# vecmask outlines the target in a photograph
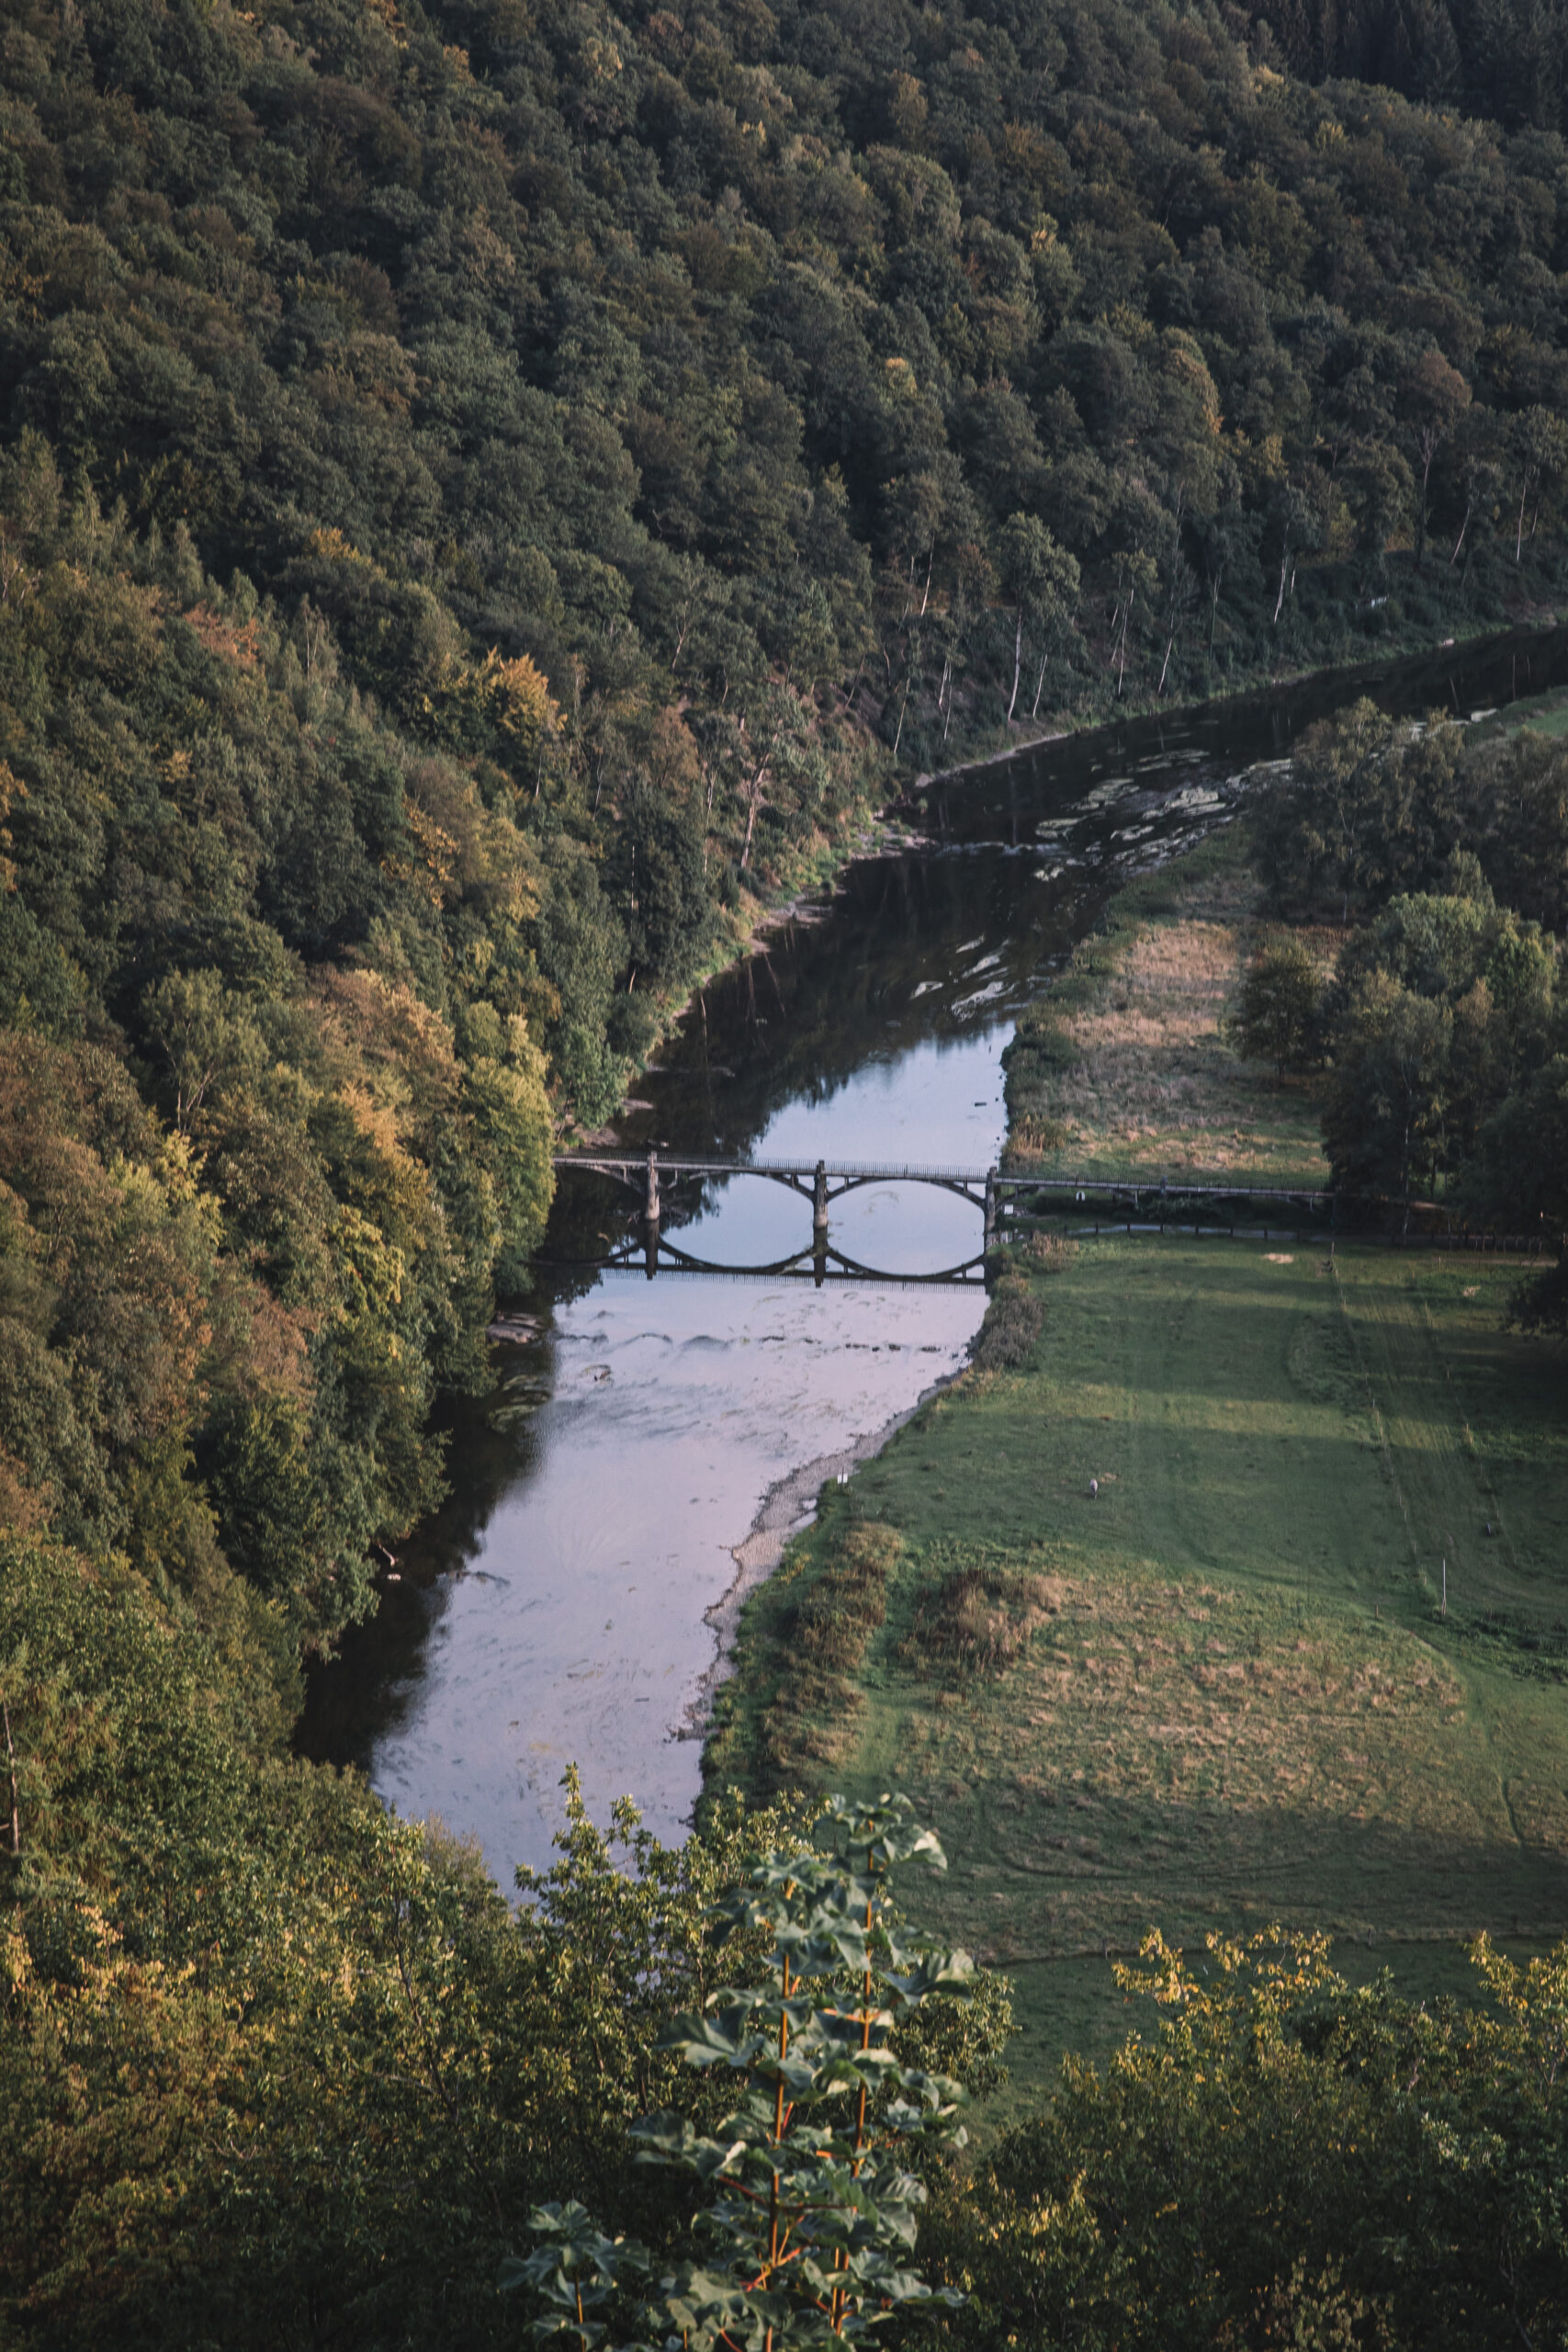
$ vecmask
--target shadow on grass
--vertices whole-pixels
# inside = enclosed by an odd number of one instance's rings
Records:
[[[1568,1933],[1568,1873],[1561,1843],[1501,1843],[1310,1808],[1163,1803],[1083,1792],[1069,1785],[1031,1803],[931,1804],[933,1817],[947,1840],[953,1875],[939,1900],[986,1924],[987,1954],[1002,1964],[1104,1950],[1130,1954],[1153,1924],[1183,1942],[1200,1943],[1208,1930],[1239,1934],[1273,1922],[1371,1940],[1494,1933],[1539,1937]],[[984,1919],[985,1906],[1006,1889],[1009,1924]]]

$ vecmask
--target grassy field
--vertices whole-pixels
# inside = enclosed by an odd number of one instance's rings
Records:
[[[1568,690],[1558,688],[1534,697],[1523,698],[1479,722],[1480,730],[1488,735],[1510,735],[1527,727],[1534,731],[1555,739],[1568,733]]]
[[[1149,876],[1122,893],[1045,996],[1025,1014],[1009,1056],[1010,1166],[1087,1173],[1212,1175],[1226,1181],[1323,1184],[1327,1172],[1319,1140],[1316,1082],[1285,1079],[1233,1053],[1224,1034],[1248,964],[1266,928],[1259,911],[1261,887],[1247,864],[1245,833],[1232,826],[1176,866]],[[1326,970],[1343,934],[1314,930],[1304,933]]]
[[[909,1790],[939,1826],[953,1862],[946,1883],[919,1890],[919,1912],[1014,1975],[1023,2034],[1012,2055],[1018,2096],[1047,2075],[1062,2049],[1101,2050],[1124,2023],[1107,1962],[1155,1923],[1182,1942],[1278,1920],[1331,1929],[1351,1973],[1385,1963],[1415,1993],[1464,1988],[1461,1939],[1484,1926],[1504,1939],[1552,1939],[1568,1931],[1568,1368],[1562,1348],[1504,1329],[1517,1269],[1468,1256],[1189,1235],[1081,1241],[1018,1258],[1007,1310],[1020,1336],[1010,1369],[967,1373],[843,1488],[827,1489],[820,1518],[751,1604],[707,1759],[714,1779]],[[1164,1055],[1211,1104],[1229,1083],[1219,1023],[1246,931],[1209,905],[1219,858],[1122,920],[1070,976],[1069,1035],[1102,1038],[1113,1015],[1132,1033],[1117,1085],[1074,1098],[1069,1064],[1037,1101],[1082,1103],[1078,1138],[1114,1150]],[[1232,1120],[1266,1167],[1311,1144],[1310,1098],[1240,1069],[1252,1116]],[[1161,1046],[1141,1025],[1172,970],[1199,976],[1192,1012],[1163,1020]]]

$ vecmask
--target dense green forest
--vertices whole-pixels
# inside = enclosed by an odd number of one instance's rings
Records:
[[[705,1907],[802,1818],[719,1815],[677,1856],[573,1818],[559,1871],[514,1915],[466,1847],[390,1820],[358,1783],[288,1758],[300,1669],[373,1605],[375,1568],[442,1491],[432,1404],[482,1379],[484,1327],[543,1230],[556,1138],[603,1124],[692,980],[745,940],[761,901],[846,850],[890,782],[1043,726],[1543,612],[1562,591],[1568,467],[1568,170],[1554,38],[1536,16],[1408,26],[1386,90],[1322,76],[1374,70],[1371,39],[1224,7],[1059,0],[609,8],[591,0],[20,3],[0,20],[0,2337],[28,2345],[380,2346],[511,2340],[525,2321],[494,2290],[535,2200],[579,2197],[659,2251],[681,2245],[695,2193],[634,2165],[630,2122],[664,2101],[711,2131],[726,2103],[654,2044],[716,1981]],[[1532,1978],[1500,2035],[1368,2007],[1320,1973],[1216,2010],[1202,2039],[1149,2043],[967,2194],[933,2154],[921,2255],[975,2290],[933,2323],[965,2343],[1004,2342],[1025,2266],[1043,2341],[1477,2343],[1561,2322],[1560,1981]],[[1562,791],[1521,752],[1517,775],[1366,730],[1317,752],[1312,791],[1389,854],[1375,873],[1281,816],[1280,889],[1354,902],[1373,931],[1299,1049],[1381,1052],[1374,1014],[1429,1040],[1436,1075],[1416,1144],[1346,1133],[1345,1166],[1517,1192],[1519,1215],[1561,1212],[1562,1078],[1547,932],[1562,924]],[[1350,2143],[1371,2130],[1410,2197],[1382,2272],[1343,2280],[1321,2231],[1282,2268],[1220,2235],[1231,2303],[1192,2296],[1182,2336],[1163,2283],[1172,2168],[1094,2173],[1120,2115],[1200,2184],[1253,2160],[1211,2091],[1264,2054],[1325,2120],[1301,2143],[1301,2204],[1360,2210]],[[1007,2035],[1006,1991],[990,1979],[898,2031],[900,2064],[987,2086]],[[1398,2295],[1436,2248],[1486,2270],[1473,2334]],[[1523,2106],[1537,2137],[1489,2199],[1455,2188],[1495,2166],[1495,2115]],[[724,1961],[754,1988],[767,1955],[743,1936]],[[1489,793],[1516,820],[1475,847]]]
[[[1562,130],[1568,119],[1565,40],[1568,19],[1550,0],[1269,0],[1257,14],[1254,44],[1260,55],[1311,81],[1343,75],[1384,86],[1433,106],[1485,116],[1514,129]]]

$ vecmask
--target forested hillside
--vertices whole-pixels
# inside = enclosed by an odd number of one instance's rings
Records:
[[[0,105],[0,725],[7,883],[0,912],[8,1352],[0,1389],[0,1457],[13,1516],[124,1550],[223,1618],[263,1609],[276,1656],[320,1647],[367,1603],[368,1563],[438,1488],[423,1427],[434,1390],[472,1376],[477,1332],[540,1230],[552,1125],[606,1118],[669,1006],[768,890],[841,842],[886,770],[995,741],[1006,723],[1210,686],[1530,609],[1556,587],[1568,449],[1561,266],[1568,236],[1568,153],[1554,133],[1473,125],[1351,85],[1291,83],[1220,9],[720,6],[693,14],[331,0],[257,10],[96,4],[7,13]]]
[[[1549,28],[1533,35],[1530,105],[1500,107],[1511,136],[1348,84],[1309,90],[1280,76],[1280,42],[1220,9],[1037,7],[633,10],[491,5],[400,12],[389,5],[14,13],[6,36],[6,410],[142,531],[186,526],[210,571],[242,567],[290,616],[309,595],[355,681],[419,736],[491,752],[542,805],[581,769],[602,812],[645,754],[654,708],[696,712],[702,826],[742,867],[815,797],[768,764],[787,691],[852,694],[867,719],[931,756],[951,725],[995,724],[1014,698],[1010,616],[1029,638],[1028,707],[1052,708],[1108,672],[1136,692],[1176,691],[1398,628],[1382,595],[1433,625],[1492,613],[1558,517],[1565,181]],[[462,692],[457,673],[493,645],[544,673],[513,741],[494,696]],[[1280,36],[1303,72],[1366,64],[1345,19]],[[1461,73],[1431,95],[1486,109],[1489,85]]]

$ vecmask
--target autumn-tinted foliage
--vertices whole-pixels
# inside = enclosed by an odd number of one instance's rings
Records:
[[[550,1186],[545,1064],[528,1024],[542,986],[522,928],[538,900],[538,855],[450,754],[411,755],[325,668],[308,608],[289,631],[245,589],[226,596],[204,575],[183,532],[167,549],[64,496],[53,459],[31,434],[0,468],[9,577],[0,624],[12,887],[0,899],[0,982],[10,1025],[0,1032],[0,1471],[12,1517],[129,1556],[212,1603],[236,1569],[277,1655],[321,1645],[367,1606],[370,1542],[409,1524],[440,1490],[424,1418],[437,1385],[471,1382],[495,1283],[515,1277],[540,1231]]]
[[[1052,2107],[1016,2131],[937,2222],[947,2261],[975,2299],[956,2333],[977,2348],[1021,2343],[1130,2351],[1291,2346],[1443,2352],[1551,2340],[1568,2318],[1568,2215],[1564,2207],[1564,1951],[1517,1967],[1482,1940],[1475,1952],[1478,2007],[1413,2010],[1383,1981],[1355,1990],[1330,1967],[1324,1941],[1271,1931],[1237,1943],[1213,1935],[1198,1963],[1150,1937],[1140,1967],[1117,1970],[1125,1989],[1153,1996],[1163,2014],[1153,2034],[1134,2033],[1102,2074],[1069,2061]]]
[[[321,2345],[355,2348],[515,2341],[493,2279],[535,2200],[578,2195],[663,2250],[683,2240],[689,2200],[636,2167],[628,2126],[681,2096],[699,2129],[711,2130],[730,2102],[723,2085],[693,2092],[660,2032],[723,1984],[751,1984],[767,1942],[743,1930],[720,1951],[707,1922],[712,1905],[741,1884],[749,1853],[801,1837],[794,1804],[744,1819],[730,1803],[678,1849],[660,1847],[623,1803],[607,1835],[589,1822],[570,1775],[560,1856],[512,1912],[474,1849],[439,1828],[398,1823],[355,1778],[255,1754],[258,1726],[244,1657],[222,1657],[178,1592],[158,1598],[124,1562],[94,1566],[57,1544],[0,1537],[0,2051],[6,2087],[6,2160],[0,2192],[0,2327],[6,2342],[54,2347]],[[1010,2014],[999,1980],[983,1977],[961,2017],[900,2037],[905,2062],[983,2079],[994,2070]]]

